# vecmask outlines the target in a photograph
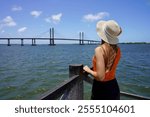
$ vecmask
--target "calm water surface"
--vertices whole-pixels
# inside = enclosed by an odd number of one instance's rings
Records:
[[[68,78],[68,68],[69,64],[82,64],[91,66],[91,60],[94,53],[94,48],[98,45],[83,45],[85,46],[77,45],[61,45],[51,46],[43,45],[33,46],[27,45],[23,46],[17,45],[8,46],[4,45],[0,45],[0,99],[37,99],[40,95],[49,90],[53,88]],[[150,55],[150,44],[120,44],[122,52],[122,56],[121,60],[117,69],[117,77],[119,84],[121,90],[124,91],[150,97],[150,59],[149,61]],[[85,87],[85,99],[89,99],[90,97],[91,86],[87,84]]]

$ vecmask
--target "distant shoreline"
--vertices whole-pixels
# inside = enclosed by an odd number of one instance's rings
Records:
[[[150,42],[121,42],[123,43],[118,43],[121,44],[150,44]]]

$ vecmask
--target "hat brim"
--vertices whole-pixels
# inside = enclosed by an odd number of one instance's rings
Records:
[[[97,33],[100,38],[104,41],[110,44],[116,44],[120,41],[119,40],[117,37],[115,38],[110,37],[107,33],[106,35],[105,29],[107,21],[99,21],[96,26]]]

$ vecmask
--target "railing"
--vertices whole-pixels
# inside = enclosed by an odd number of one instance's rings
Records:
[[[65,100],[83,100],[84,88],[83,84],[83,80],[89,83],[90,84],[94,83],[93,82],[93,79],[90,77],[89,77],[87,73],[83,72],[83,65],[70,65],[69,68],[69,79],[64,82],[57,87],[52,90],[49,91],[44,94],[40,97],[40,99],[45,100],[52,100],[56,99]],[[133,94],[124,92],[120,92],[121,96],[124,96],[130,98],[128,99],[143,100],[150,100],[150,98],[146,97]]]

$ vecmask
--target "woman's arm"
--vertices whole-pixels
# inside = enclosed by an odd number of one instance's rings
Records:
[[[97,72],[96,72],[92,70],[86,65],[86,67],[85,65],[83,69],[88,73],[95,77],[97,77]]]
[[[101,82],[105,77],[105,63],[103,55],[103,51],[101,47],[99,47],[95,49],[96,63],[96,67],[97,77]]]
[[[88,66],[85,66],[83,69],[90,74],[94,76],[96,80],[101,81],[105,78],[105,65],[103,56],[101,47],[97,47],[95,50],[96,62],[96,71],[91,70]]]

